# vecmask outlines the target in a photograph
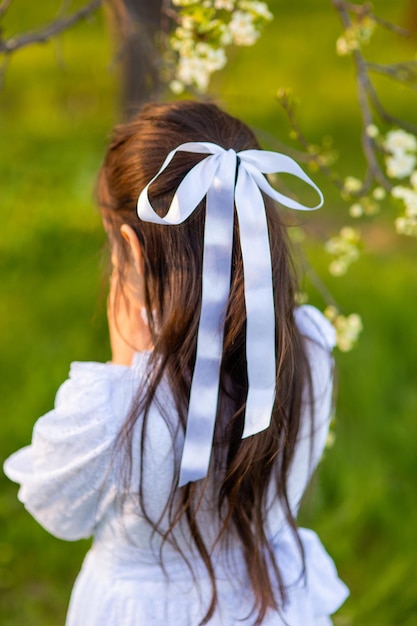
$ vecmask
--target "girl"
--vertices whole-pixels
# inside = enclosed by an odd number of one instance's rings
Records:
[[[22,485],[18,496],[33,516],[51,533],[66,540],[95,537],[73,590],[66,626],[230,626],[241,624],[271,626],[325,626],[348,593],[314,532],[296,528],[296,518],[301,498],[322,453],[331,415],[333,329],[314,307],[295,307],[295,282],[285,229],[270,197],[293,209],[307,208],[270,188],[264,173],[289,172],[319,190],[290,157],[261,151],[250,129],[212,104],[185,101],[145,106],[135,120],[117,127],[99,176],[98,199],[111,248],[113,268],[108,305],[112,363],[73,363],[69,378],[58,391],[54,409],[36,423],[32,443],[9,458],[4,468],[9,477]]]

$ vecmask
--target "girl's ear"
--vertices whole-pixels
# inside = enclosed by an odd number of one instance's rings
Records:
[[[136,234],[133,228],[127,224],[123,224],[120,229],[121,234],[128,244],[130,249],[130,251],[134,264],[136,270],[138,274],[143,275],[143,258],[142,249]]]

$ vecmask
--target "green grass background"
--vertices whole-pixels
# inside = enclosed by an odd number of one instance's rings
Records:
[[[0,261],[1,265],[0,338],[0,460],[29,441],[34,420],[51,408],[56,388],[65,379],[71,360],[107,360],[109,353],[102,289],[102,250],[104,238],[92,198],[94,182],[110,129],[119,117],[118,73],[113,48],[102,17],[97,16],[50,44],[31,47],[15,54],[8,65],[0,100]],[[417,626],[416,537],[417,494],[417,386],[416,381],[417,327],[415,320],[417,275],[416,242],[393,236],[390,225],[395,213],[388,203],[378,221],[365,223],[366,250],[362,258],[342,280],[329,277],[320,237],[347,222],[347,208],[323,177],[315,175],[327,198],[326,209],[308,218],[311,235],[305,249],[308,257],[344,310],[360,312],[366,328],[357,350],[337,357],[339,377],[336,444],[328,451],[306,500],[301,521],[317,530],[338,565],[339,572],[351,589],[351,597],[335,618],[336,626]],[[274,97],[279,87],[290,86],[301,99],[299,114],[305,133],[315,142],[332,135],[340,155],[338,166],[343,175],[361,175],[364,167],[358,144],[360,123],[351,61],[333,54],[340,26],[328,0],[282,0],[269,3],[276,16],[255,48],[231,52],[230,66],[213,81],[212,92],[229,111],[243,118],[263,135],[291,144],[286,121]],[[30,518],[16,498],[16,486],[0,476],[0,623],[4,626],[49,626],[63,624],[70,590],[89,542],[67,543],[52,538]],[[5,27],[9,34],[43,22],[58,6],[53,0],[33,4],[23,0],[12,5]],[[416,52],[416,39],[402,43],[389,33],[377,36],[368,54],[381,60],[408,58]],[[416,95],[381,80],[376,82],[390,109],[417,121]],[[406,23],[406,3],[376,0],[374,6],[384,17]],[[312,302],[322,305],[319,295],[310,288]]]

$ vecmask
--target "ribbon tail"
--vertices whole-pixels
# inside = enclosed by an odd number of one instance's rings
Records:
[[[202,306],[197,339],[197,349],[196,360],[191,387],[185,438],[180,468],[179,487],[183,486],[189,482],[204,478],[208,474],[217,411],[220,370],[223,349],[224,321],[229,296],[233,239],[234,203],[234,182],[236,163],[236,154],[230,150],[222,158],[212,184],[207,194],[204,242],[202,288]]]
[[[243,434],[244,438],[260,432],[269,426],[275,399],[276,381],[275,316],[270,248],[266,214],[261,193],[253,178],[241,166],[236,186],[236,206],[239,223],[240,237],[244,272],[246,313],[247,317],[247,356],[248,390]]]

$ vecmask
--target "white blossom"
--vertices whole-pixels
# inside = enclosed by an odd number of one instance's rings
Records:
[[[408,192],[408,188],[401,186],[396,186],[392,188],[391,193],[391,194],[394,198],[403,199],[407,192]]]
[[[363,214],[363,209],[360,203],[354,203],[349,209],[349,213],[351,217],[356,218],[360,218]]]
[[[327,319],[331,322],[333,322],[336,318],[338,314],[338,309],[333,305],[328,305],[324,311],[324,314]]]
[[[397,232],[400,234],[407,234],[408,220],[404,217],[400,217],[395,220],[395,224]]]
[[[238,10],[233,13],[232,18],[229,24],[229,31],[232,37],[233,43],[240,46],[250,46],[254,44],[259,37],[259,33],[256,29],[252,15],[239,10]]]
[[[340,259],[336,259],[329,264],[329,271],[332,276],[338,277],[346,274],[348,269],[348,265],[344,260]]]
[[[351,53],[353,49],[357,49],[358,48],[358,44],[357,43],[352,41],[348,41],[345,36],[341,36],[337,39],[336,44],[336,53],[340,56],[345,56]]]
[[[170,83],[171,89],[176,93],[180,93],[188,85],[192,85],[202,92],[206,91],[212,73],[223,68],[227,61],[225,47],[231,44],[246,46],[254,44],[260,35],[260,29],[264,23],[273,17],[265,2],[245,0],[205,0],[199,4],[196,0],[173,0],[174,6],[182,8],[178,13],[179,25],[174,31],[170,41],[170,47],[176,54],[176,64],[175,73]],[[220,18],[211,11],[206,14],[195,11],[197,5],[216,11],[229,11],[230,16],[224,15]]]
[[[177,79],[186,85],[195,84],[199,90],[204,91],[207,89],[209,80],[209,74],[205,60],[197,57],[180,57],[177,70]]]
[[[352,176],[349,176],[345,179],[344,184],[344,191],[348,193],[354,193],[360,191],[362,188],[362,182],[358,179]]]
[[[239,8],[240,9],[247,12],[251,12],[258,17],[262,18],[267,21],[273,20],[273,14],[269,10],[267,5],[265,2],[248,0],[241,0],[238,4]]]
[[[192,36],[192,32],[194,27],[195,22],[193,18],[190,16],[185,15],[182,17],[181,24],[182,26],[185,30],[190,31],[190,35]]]
[[[219,26],[220,31],[219,40],[219,44],[222,46],[227,46],[233,43],[233,38],[228,27],[228,25],[224,24],[223,24]]]
[[[357,242],[359,238],[358,231],[355,229],[351,227],[345,226],[340,231],[340,235],[342,239],[346,241],[351,243],[353,242]]]
[[[392,130],[387,133],[384,143],[384,146],[387,151],[395,155],[396,153],[413,152],[417,151],[417,140],[415,136],[401,129],[395,129],[397,130]]]
[[[360,334],[363,330],[363,326],[361,318],[358,314],[353,313],[348,316],[341,315],[336,307],[332,305],[326,307],[324,314],[327,319],[334,325],[336,332],[336,346],[342,351],[346,352],[352,349],[356,343]]]
[[[392,189],[392,196],[395,198],[400,199],[405,203],[406,211],[409,216],[413,215],[417,215],[417,192],[407,187],[397,186]]]
[[[411,175],[416,165],[416,157],[403,151],[398,150],[392,153],[392,156],[387,157],[386,160],[387,173],[389,177],[393,178],[397,178],[401,179]]]
[[[214,71],[222,68],[226,63],[226,56],[224,50],[221,48],[216,49],[204,42],[200,42],[194,47],[192,55],[185,55],[180,57],[177,69],[177,73],[176,77],[177,81],[183,85],[195,84],[200,91],[205,91],[208,86],[210,74]],[[174,88],[180,86],[174,83]]]
[[[392,196],[403,201],[405,209],[404,215],[397,218],[395,222],[396,229],[399,234],[410,236],[417,236],[417,189],[401,186],[397,186],[392,189]]]
[[[184,85],[180,80],[176,79],[173,79],[169,84],[169,86],[171,90],[174,94],[181,94],[184,90]]]
[[[234,6],[235,4],[234,0],[215,0],[214,4],[214,8],[218,10],[222,10],[230,11],[230,12],[234,10]]]
[[[336,46],[336,51],[338,55],[344,56],[350,54],[354,51],[360,49],[361,45],[368,43],[371,38],[375,28],[375,22],[373,19],[365,17],[351,26],[345,29],[344,33],[337,39]]]
[[[412,219],[417,219],[417,193],[412,201],[411,200],[406,206],[405,214],[407,218]]]
[[[295,294],[295,300],[297,305],[302,305],[307,303],[309,299],[307,293],[303,291],[300,291]]]
[[[373,191],[373,193],[372,194],[375,200],[381,200],[385,199],[386,195],[386,192],[384,188],[382,187],[376,187]]]
[[[172,49],[178,52],[180,56],[192,56],[194,48],[194,35],[192,30],[181,27],[177,27],[171,40],[171,45]]]
[[[220,48],[215,49],[208,44],[203,42],[199,42],[195,48],[195,56],[197,57],[206,64],[207,71],[210,73],[223,68],[227,61],[224,49]]]
[[[366,134],[371,138],[375,138],[379,135],[379,131],[378,127],[374,124],[369,124],[366,128]]]
[[[417,192],[410,189],[405,189],[405,192],[402,198],[404,202],[405,206],[406,217],[412,217],[417,218]]]
[[[343,227],[340,231],[339,235],[334,236],[325,243],[325,250],[335,258],[334,258],[329,265],[329,272],[334,276],[340,276],[345,274],[351,264],[359,258],[359,250],[360,234],[358,230],[351,227]]]
[[[342,351],[346,352],[351,350],[357,341],[359,336],[363,329],[363,326],[361,318],[358,314],[353,313],[348,316],[338,315],[335,320],[334,324],[336,331],[336,343],[338,348]]]
[[[404,235],[417,237],[417,219],[412,219],[405,217],[400,217],[395,220],[395,224],[397,232]]]

